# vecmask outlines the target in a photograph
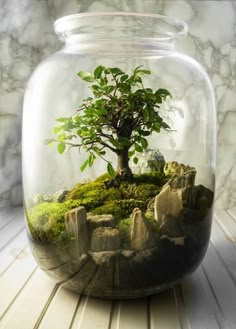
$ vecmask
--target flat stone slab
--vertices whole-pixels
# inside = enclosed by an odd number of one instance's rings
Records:
[[[118,230],[111,227],[100,227],[93,230],[91,240],[91,250],[94,251],[103,251],[116,250],[120,248],[121,239],[120,238],[120,234]]]
[[[87,216],[87,218],[89,225],[90,230],[92,230],[99,227],[112,227],[114,224],[114,219],[113,215],[110,214],[94,215],[90,213],[88,213]]]

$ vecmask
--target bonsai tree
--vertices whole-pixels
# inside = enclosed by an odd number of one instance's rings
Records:
[[[52,130],[58,137],[46,142],[49,143],[58,142],[57,149],[59,153],[63,153],[67,146],[85,150],[89,154],[87,158],[80,168],[81,172],[88,166],[92,166],[97,157],[104,159],[107,163],[107,170],[111,177],[117,179],[131,181],[133,176],[128,162],[132,156],[135,164],[139,163],[137,153],[142,152],[149,147],[147,137],[154,132],[158,133],[163,129],[169,129],[168,125],[159,114],[160,105],[171,95],[169,91],[165,89],[160,89],[154,90],[144,87],[141,77],[152,74],[149,70],[144,69],[140,66],[135,68],[130,75],[124,72],[119,67],[111,68],[100,65],[91,73],[84,71],[80,71],[78,75],[81,79],[90,84],[89,88],[91,89],[93,96],[83,100],[75,113],[69,117],[61,117],[57,119],[59,124]],[[108,150],[116,154],[117,158],[117,166],[115,171],[111,162],[106,159],[106,155]]]

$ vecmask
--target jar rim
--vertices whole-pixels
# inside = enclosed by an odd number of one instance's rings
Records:
[[[144,36],[150,39],[157,39],[163,41],[171,40],[186,36],[188,32],[188,25],[183,21],[179,19],[174,17],[157,14],[148,13],[128,12],[118,12],[86,12],[80,13],[64,16],[58,19],[54,23],[54,29],[56,34],[59,35],[60,39],[64,40],[72,34],[75,29],[79,35],[82,32],[78,30],[83,28],[87,18],[88,19],[98,19],[104,18],[104,20],[111,18],[119,17],[123,17],[133,19],[151,19],[156,22],[158,20],[163,22],[167,26],[171,29],[158,31],[154,29],[150,28],[148,33],[151,35]],[[93,20],[90,24],[90,29],[92,24],[94,24],[96,36],[98,36],[99,31],[96,31],[96,25]],[[106,31],[103,31],[104,36]],[[143,29],[146,29],[145,25]],[[124,27],[119,28],[124,29]],[[116,26],[116,28],[120,29]]]

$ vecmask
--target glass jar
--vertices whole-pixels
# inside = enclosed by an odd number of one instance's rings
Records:
[[[187,34],[187,25],[180,20],[159,15],[117,12],[113,13],[84,13],[64,17],[54,22],[55,32],[65,44],[61,50],[48,58],[37,67],[30,80],[25,95],[23,121],[23,169],[24,201],[29,240],[33,254],[40,267],[57,281],[76,292],[103,298],[133,298],[152,294],[172,286],[187,274],[195,270],[204,256],[209,242],[211,228],[215,175],[216,135],[216,115],[213,90],[206,72],[194,59],[175,51],[175,43],[177,39]]]

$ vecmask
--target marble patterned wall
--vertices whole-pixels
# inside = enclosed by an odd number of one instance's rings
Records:
[[[23,94],[28,79],[36,65],[49,54],[60,48],[60,44],[54,34],[52,25],[54,20],[62,16],[74,13],[89,11],[130,11],[158,13],[177,17],[186,21],[189,26],[189,36],[179,44],[178,48],[198,60],[206,69],[213,83],[216,97],[218,112],[218,154],[216,200],[216,206],[220,208],[236,206],[236,149],[235,145],[236,131],[236,1],[189,1],[127,0],[31,0],[0,0],[0,74],[1,78],[0,99],[0,206],[17,205],[21,204],[22,200],[21,167],[21,123]]]

